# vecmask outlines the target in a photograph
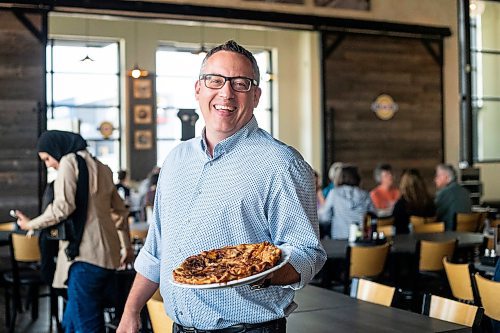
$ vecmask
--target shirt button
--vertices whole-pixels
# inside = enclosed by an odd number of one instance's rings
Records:
[[[178,313],[181,315],[183,315],[183,312],[181,311]]]
[[[198,190],[198,194],[202,194],[202,190],[200,190],[202,189]]]

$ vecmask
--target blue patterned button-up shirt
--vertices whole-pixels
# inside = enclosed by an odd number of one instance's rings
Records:
[[[327,258],[319,240],[314,179],[311,168],[295,150],[274,139],[258,126],[254,117],[243,128],[214,147],[213,158],[208,153],[204,138],[194,138],[177,146],[167,157],[161,170],[156,195],[153,217],[146,242],[135,263],[135,269],[142,275],[152,281],[159,283],[167,314],[179,324],[200,329],[218,329],[241,323],[258,323],[284,317],[292,306],[294,290],[304,286],[319,270]],[[300,282],[290,286],[273,286],[260,290],[251,290],[249,286],[205,290],[180,288],[171,284],[172,272],[185,258],[205,250],[243,243],[255,243],[268,241],[291,250],[290,263],[301,276]]]

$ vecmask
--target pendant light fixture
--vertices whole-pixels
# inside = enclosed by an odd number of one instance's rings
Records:
[[[88,53],[89,47],[89,25],[88,18],[86,18],[85,21],[85,33],[86,43],[85,41],[86,49],[86,55],[81,60],[80,58],[80,62],[88,63],[89,62],[94,62],[94,59],[89,56],[89,51]]]
[[[137,34],[138,36],[137,29],[137,21],[134,21],[134,54],[135,62],[133,67],[128,73],[129,75],[135,79],[137,79],[143,76],[147,76],[149,72],[140,68],[137,61],[138,57],[138,51],[137,53],[138,47],[138,39]]]

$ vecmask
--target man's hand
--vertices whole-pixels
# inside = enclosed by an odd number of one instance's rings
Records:
[[[116,333],[138,333],[141,327],[140,313],[133,313],[125,311],[123,314],[118,327],[116,331]]]

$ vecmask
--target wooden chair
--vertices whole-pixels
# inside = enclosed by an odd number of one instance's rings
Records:
[[[158,289],[152,297],[148,300],[147,305],[146,303],[153,332],[156,333],[172,333],[173,321],[166,315],[163,304],[163,300],[160,294]]]
[[[475,279],[479,294],[482,306],[484,308],[484,312],[488,317],[497,321],[500,321],[500,308],[499,304],[500,296],[500,282],[498,282],[487,279],[476,273],[475,275]]]
[[[442,260],[450,287],[453,296],[460,301],[465,302],[471,304],[477,304],[476,301],[478,298],[476,294],[472,272],[472,264],[458,264],[452,263],[448,261],[447,257],[442,259]]]
[[[346,268],[347,275],[344,286],[344,293],[348,294],[349,283],[352,278],[376,278],[383,272],[390,245],[387,243],[374,246],[347,246],[346,258],[347,270]]]
[[[483,312],[483,309],[473,305],[463,303],[434,295],[425,295],[423,309],[423,314],[430,316],[430,317],[470,327],[479,327]]]
[[[418,311],[421,309],[422,295],[427,293],[438,294],[442,294],[447,286],[446,277],[444,272],[444,268],[442,260],[444,257],[453,258],[454,253],[457,243],[456,238],[449,241],[439,242],[421,240],[417,241],[416,250],[417,262],[413,284],[413,310]]]
[[[478,213],[472,212],[474,213],[457,213],[456,216],[456,231],[465,232],[476,232],[478,231],[481,215],[482,214]]]
[[[445,226],[444,222],[435,222],[431,223],[419,224],[413,226],[413,231],[416,233],[435,233],[444,232],[445,230]]]
[[[38,237],[34,236],[28,237],[23,234],[13,233],[9,235],[9,242],[12,270],[8,272],[4,273],[4,279],[8,285],[5,290],[6,310],[6,322],[11,332],[15,332],[15,323],[18,312],[23,312],[23,308],[21,298],[21,286],[28,286],[28,293],[29,303],[31,307],[31,316],[32,320],[38,320],[38,298],[41,296],[50,296],[48,295],[39,295],[39,289],[43,284],[40,273],[36,264],[40,261],[41,257],[38,242]],[[53,324],[51,319],[50,324]]]
[[[394,297],[395,288],[371,281],[363,279],[353,278],[351,286],[351,297],[365,301],[382,305],[387,306],[391,306],[392,301]]]

